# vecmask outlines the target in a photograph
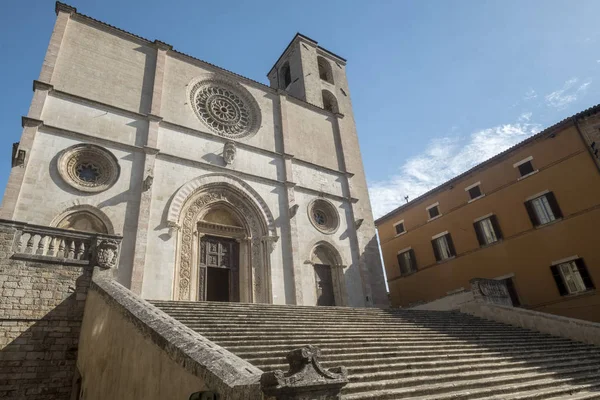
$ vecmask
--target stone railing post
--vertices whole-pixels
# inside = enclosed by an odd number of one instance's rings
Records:
[[[508,306],[513,306],[512,300],[507,286],[505,282],[501,280],[478,278],[470,279],[471,288],[475,301],[479,303],[486,303],[503,305]]]
[[[261,377],[261,389],[266,396],[279,400],[337,400],[341,398],[340,391],[348,382],[346,367],[338,367],[327,370],[319,364],[320,350],[312,345],[291,351],[286,357],[290,367],[288,372],[278,371],[265,372]]]

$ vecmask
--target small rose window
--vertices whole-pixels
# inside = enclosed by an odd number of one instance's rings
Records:
[[[71,147],[64,150],[58,160],[58,171],[61,177],[71,186],[83,192],[98,192],[103,191],[111,187],[118,179],[120,172],[120,167],[116,158],[110,151],[99,146],[88,144],[79,144]]]
[[[329,234],[333,233],[339,228],[339,215],[334,205],[328,201],[323,199],[312,200],[309,206],[309,217],[311,222],[316,229],[324,233]]]

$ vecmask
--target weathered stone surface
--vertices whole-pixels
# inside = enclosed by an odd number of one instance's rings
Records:
[[[328,400],[339,399],[341,390],[348,382],[347,371],[344,367],[325,369],[319,364],[320,351],[317,347],[309,345],[292,351],[286,357],[290,367],[288,372],[276,371],[265,372],[261,377],[261,387],[266,396],[272,396],[279,400]]]

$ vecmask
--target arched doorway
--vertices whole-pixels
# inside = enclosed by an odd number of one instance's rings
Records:
[[[278,238],[274,235],[273,220],[263,200],[244,183],[231,176],[218,174],[212,174],[197,178],[182,187],[174,197],[169,212],[169,224],[178,228],[177,241],[177,250],[173,298],[179,300],[214,301],[271,302],[270,255]]]
[[[309,263],[313,266],[314,270],[316,299],[316,306],[342,306],[347,304],[344,280],[344,267],[339,253],[334,246],[326,242],[318,242],[312,249]]]

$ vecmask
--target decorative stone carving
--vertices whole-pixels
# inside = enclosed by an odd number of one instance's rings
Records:
[[[202,188],[198,194],[189,197],[194,198],[182,210],[183,217],[181,232],[181,239],[178,280],[178,300],[189,300],[193,260],[192,261],[193,236],[197,225],[204,210],[210,205],[220,202],[224,202],[229,204],[238,211],[240,215],[244,217],[250,239],[251,257],[251,273],[254,293],[253,297],[255,301],[261,301],[265,296],[263,282],[265,275],[265,262],[261,248],[261,240],[267,231],[265,224],[258,219],[259,211],[251,208],[249,200],[243,197],[232,188],[215,186],[217,187]]]
[[[470,280],[473,295],[477,302],[497,304],[509,306],[513,306],[512,300],[506,284],[504,281],[500,280],[477,278],[475,278]]]
[[[148,175],[143,182],[143,188],[142,188],[144,192],[148,191],[151,187],[153,183],[153,175]]]
[[[323,199],[315,199],[308,205],[308,213],[309,219],[315,228],[323,233],[332,234],[336,232],[339,226],[339,215],[334,205],[328,201]]]
[[[196,80],[189,84],[190,103],[198,118],[204,122],[210,129],[221,136],[233,138],[242,138],[256,133],[261,123],[261,115],[259,105],[249,92],[240,85],[221,78],[211,78],[202,80]]]
[[[83,192],[100,192],[108,189],[117,181],[120,174],[120,168],[117,158],[107,150],[99,146],[88,144],[78,144],[65,149],[60,156],[58,160],[58,171],[63,180],[71,186]]]
[[[277,242],[279,238],[278,236],[266,236],[262,238],[263,242],[265,243],[269,254],[270,254],[274,251],[275,245]]]
[[[236,155],[237,149],[235,143],[231,141],[229,141],[225,143],[223,151],[223,158],[225,162],[227,165],[231,164],[234,160]]]
[[[291,206],[289,210],[290,215],[290,219],[291,218],[295,217],[296,214],[298,209],[299,209],[299,205],[297,204],[295,204]]]
[[[278,371],[265,372],[260,378],[261,388],[265,396],[272,396],[279,400],[298,400],[302,399],[321,400],[340,399],[340,391],[348,382],[347,371],[345,367],[339,367],[326,370],[319,364],[320,351],[317,347],[309,345],[292,351],[286,357],[290,367],[288,372]]]
[[[363,224],[364,220],[365,219],[359,219],[355,220],[355,229],[359,229],[362,224]]]
[[[115,240],[111,239],[106,239],[99,242],[96,247],[96,264],[102,268],[112,268],[116,266],[119,254],[119,242]]]

